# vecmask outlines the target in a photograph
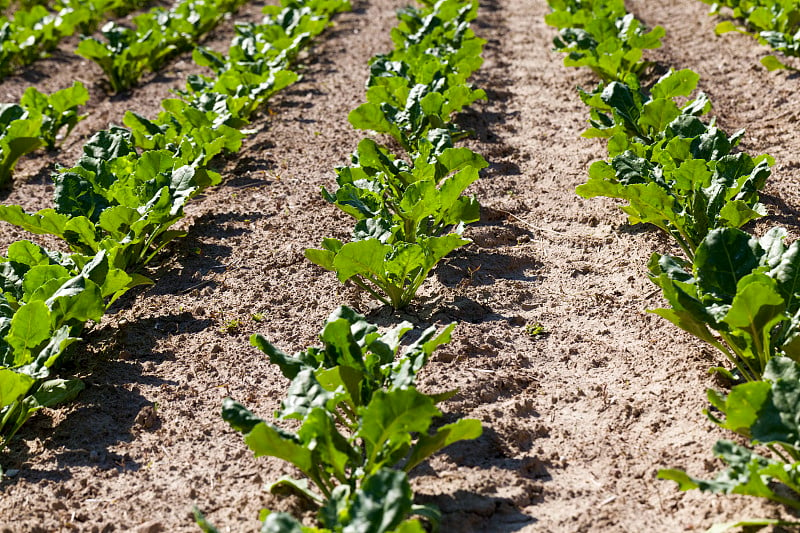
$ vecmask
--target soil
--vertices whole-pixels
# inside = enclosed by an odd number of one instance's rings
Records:
[[[605,156],[603,143],[580,138],[588,114],[574,88],[594,86],[592,73],[566,68],[550,49],[554,30],[542,22],[548,8],[544,0],[484,0],[474,30],[489,41],[475,83],[487,89],[488,98],[457,118],[476,134],[463,144],[484,155],[491,164],[471,190],[482,203],[482,220],[466,230],[473,243],[446,259],[427,282],[414,306],[393,314],[304,259],[302,251],[329,236],[346,238],[353,223],[320,197],[320,186],[334,186],[333,166],[345,164],[363,134],[350,128],[346,113],[363,101],[368,58],[390,48],[389,32],[400,0],[356,0],[354,12],[343,14],[304,59],[303,80],[272,99],[240,153],[218,163],[226,181],[187,207],[186,237],[167,251],[151,273],[157,284],[128,293],[100,323],[89,330],[66,369],[84,377],[87,389],[70,405],[40,412],[23,428],[1,460],[17,474],[0,482],[0,531],[136,531],[142,533],[198,531],[190,516],[194,503],[223,531],[256,531],[260,508],[305,512],[298,502],[270,495],[264,485],[293,470],[281,461],[253,457],[239,436],[220,419],[221,400],[230,395],[266,418],[277,409],[288,383],[247,338],[258,331],[289,352],[312,345],[326,317],[337,305],[350,304],[384,327],[409,319],[419,328],[458,321],[452,343],[436,352],[420,379],[425,391],[460,390],[444,407],[445,421],[474,416],[485,425],[481,439],[451,446],[415,471],[412,482],[420,503],[435,503],[443,512],[441,531],[687,531],[745,517],[785,517],[783,509],[754,499],[678,492],[674,483],[656,480],[657,469],[674,466],[707,477],[722,466],[710,453],[714,441],[728,436],[704,418],[705,388],[721,386],[705,370],[722,362],[715,352],[646,310],[664,305],[655,286],[647,280],[646,261],[652,252],[674,252],[667,240],[649,228],[628,225],[616,201],[578,199],[573,190],[586,179],[588,164]],[[763,197],[770,214],[751,228],[757,232],[779,224],[798,234],[800,147],[797,75],[766,72],[757,61],[768,52],[749,37],[731,34],[715,37],[706,4],[689,0],[635,0],[628,7],[650,26],[665,25],[664,47],[647,53],[662,68],[691,68],[701,74],[700,88],[711,96],[719,125],[729,132],[747,127],[743,151],[772,154],[777,161]],[[51,91],[81,79],[92,92],[87,118],[57,152],[36,154],[19,164],[15,186],[2,200],[32,209],[49,207],[53,188],[48,177],[55,164],[72,165],[91,132],[121,122],[125,109],[154,117],[158,103],[197,69],[186,54],[127,94],[108,97],[98,67],[74,54],[74,38],[52,55],[0,84],[0,98],[13,102],[30,83]],[[233,20],[257,20],[261,4],[253,2],[213,33],[206,44],[222,51],[231,37]],[[0,249],[28,235],[5,224],[0,231]]]

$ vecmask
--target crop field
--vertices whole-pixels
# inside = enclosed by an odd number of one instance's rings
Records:
[[[784,531],[800,529],[800,210],[800,103],[797,96],[800,14],[795,1],[719,2],[716,14],[705,0],[346,0],[4,1],[0,5],[0,260],[0,532],[473,532]]]

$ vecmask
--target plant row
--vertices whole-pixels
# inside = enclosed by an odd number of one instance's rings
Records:
[[[756,39],[760,44],[765,45],[787,56],[800,57],[800,6],[795,0],[700,0],[712,6],[711,15],[719,14],[721,6],[730,8],[732,16],[742,24],[738,24],[731,20],[724,20],[715,27],[715,34],[720,34],[733,31],[749,35]],[[761,63],[769,70],[789,68],[774,56],[769,55],[761,59]]]
[[[435,265],[449,253],[471,241],[462,237],[464,225],[479,220],[479,203],[472,197],[463,196],[465,189],[479,177],[479,171],[487,165],[482,157],[468,149],[454,147],[452,142],[465,134],[451,120],[451,116],[486,95],[483,90],[474,88],[467,80],[482,63],[480,55],[485,41],[476,37],[468,25],[477,15],[478,3],[468,0],[442,0],[423,9],[407,8],[397,12],[401,23],[391,32],[395,47],[391,53],[374,57],[370,63],[370,74],[367,84],[367,101],[349,114],[349,121],[356,128],[390,135],[406,151],[402,157],[368,137],[361,141],[349,167],[336,168],[338,189],[333,192],[322,190],[324,198],[356,220],[352,238],[347,244],[336,238],[325,238],[320,249],[306,249],[306,257],[319,266],[335,272],[340,282],[351,281],[380,301],[397,309],[409,304]]]
[[[87,34],[93,32],[97,26],[110,12],[120,16],[142,5],[142,1],[114,0],[59,0],[49,9],[39,2],[32,5],[21,5],[10,17],[0,16],[0,78],[5,77],[19,67],[32,63],[56,47],[61,40],[79,31]]]
[[[590,168],[588,182],[576,189],[582,197],[605,196],[622,199],[630,223],[651,223],[673,238],[683,256],[653,254],[649,263],[652,281],[659,286],[671,307],[652,311],[718,349],[727,358],[733,369],[713,368],[737,384],[728,395],[709,390],[712,406],[728,417],[709,414],[714,423],[750,438],[750,445],[766,445],[775,455],[770,460],[755,454],[747,447],[727,441],[719,441],[714,452],[730,466],[712,482],[696,480],[677,470],[663,470],[660,477],[678,481],[681,488],[762,496],[800,508],[800,496],[780,496],[767,486],[774,480],[798,490],[800,405],[783,403],[787,387],[797,390],[800,369],[792,359],[800,358],[800,244],[784,245],[785,229],[774,228],[758,239],[739,228],[764,214],[758,194],[770,174],[771,157],[765,155],[754,157],[734,150],[744,132],[729,135],[701,117],[710,110],[710,101],[701,93],[690,99],[700,76],[689,70],[670,72],[645,89],[639,79],[648,64],[641,60],[643,47],[658,48],[663,30],[657,27],[649,33],[624,10],[623,1],[587,2],[550,0],[552,11],[546,22],[561,28],[555,49],[567,53],[565,64],[591,67],[603,80],[593,92],[580,91],[581,98],[590,108],[590,127],[583,136],[608,138],[609,160],[596,162]]]
[[[205,34],[214,28],[226,15],[241,6],[247,0],[181,0],[168,10],[158,7],[134,17],[132,29],[110,21],[100,29],[105,42],[92,37],[86,37],[79,44],[76,53],[97,63],[106,75],[113,92],[119,92],[135,85],[144,73],[158,71],[168,60],[189,49]]]
[[[21,157],[43,146],[49,149],[55,148],[57,142],[67,137],[72,130],[86,116],[78,114],[78,107],[85,104],[90,96],[81,82],[75,82],[72,87],[58,91],[50,95],[43,94],[33,87],[27,88],[18,104],[0,104],[0,180],[0,189],[8,188],[12,181],[13,170]]]
[[[435,348],[448,342],[455,323],[438,333],[432,326],[398,356],[404,335],[412,328],[407,321],[384,333],[350,308],[342,306],[331,314],[319,337],[323,345],[289,356],[257,334],[250,341],[268,355],[291,383],[276,417],[282,421],[295,420],[296,431],[289,431],[259,417],[229,398],[223,403],[223,418],[242,434],[256,456],[272,456],[289,462],[305,475],[303,479],[282,478],[269,486],[277,494],[292,493],[307,500],[317,510],[316,517],[321,529],[306,526],[287,513],[261,511],[262,532],[360,531],[383,532],[424,532],[419,516],[436,528],[440,514],[434,507],[414,505],[407,473],[432,454],[454,442],[481,436],[482,428],[479,420],[463,419],[431,431],[431,425],[441,414],[436,405],[456,392],[429,395],[416,390],[415,378]],[[441,0],[421,8],[408,7],[397,12],[400,23],[392,32],[395,50],[371,59],[366,102],[351,113],[348,119],[355,127],[390,134],[407,153],[406,161],[367,137],[359,143],[351,166],[336,169],[339,189],[332,193],[323,189],[323,197],[358,220],[351,243],[326,238],[323,250],[306,250],[311,261],[336,272],[342,282],[350,279],[382,301],[397,308],[408,304],[434,264],[451,250],[468,242],[460,236],[464,223],[479,219],[477,201],[461,195],[486,164],[478,154],[453,146],[453,139],[464,134],[450,120],[451,115],[485,94],[465,82],[479,64],[483,42],[468,28],[479,7],[474,0]],[[218,530],[195,509],[196,521],[205,532],[214,533]]]
[[[153,282],[139,273],[168,243],[186,233],[171,228],[184,216],[185,203],[209,186],[220,182],[220,175],[206,168],[210,159],[221,152],[237,152],[245,135],[236,128],[246,123],[255,106],[241,104],[248,93],[233,87],[216,87],[209,77],[206,82],[220,92],[190,92],[192,98],[164,100],[162,113],[153,122],[131,113],[124,119],[131,129],[116,127],[96,133],[83,148],[84,154],[75,167],[55,173],[55,207],[28,214],[19,206],[0,206],[0,218],[36,234],[48,234],[61,238],[73,253],[65,254],[50,251],[25,240],[10,245],[7,257],[0,260],[0,449],[36,409],[70,399],[82,387],[77,380],[50,379],[66,348],[79,336],[89,320],[97,322],[111,303],[129,288]],[[315,36],[325,28],[334,11],[350,8],[346,0],[309,0],[303,3],[287,0],[282,7],[269,7],[263,23],[250,28],[268,45],[264,52],[242,45],[249,37],[235,36],[225,71],[239,71],[244,79],[254,69],[265,86],[283,79],[281,88],[297,78],[285,79],[289,61],[274,61],[274,48],[313,30]],[[250,57],[233,57],[242,47],[252,52]],[[296,23],[285,29],[284,22],[291,19]],[[258,67],[262,61],[271,65],[269,69]],[[257,95],[261,103],[266,92],[262,91]]]
[[[236,401],[225,399],[222,416],[232,427],[245,435],[245,441],[256,456],[272,456],[289,462],[306,477],[299,479],[284,477],[269,485],[269,490],[283,495],[291,493],[303,498],[317,509],[316,517],[322,529],[304,526],[290,514],[261,510],[262,533],[361,531],[409,533],[425,531],[417,516],[427,519],[436,528],[440,512],[435,507],[414,505],[407,473],[439,450],[457,441],[479,437],[482,431],[481,422],[473,419],[462,419],[431,431],[432,425],[442,414],[435,405],[451,397],[456,391],[428,395],[415,388],[415,377],[436,348],[449,342],[454,322],[438,333],[433,325],[399,353],[404,335],[413,328],[409,322],[404,322],[381,334],[376,326],[344,305],[332,313],[320,334],[323,347],[311,347],[291,357],[259,335],[251,336],[251,343],[261,349],[291,382],[275,418],[283,421],[296,420],[297,431],[289,431],[258,417]],[[217,533],[216,529],[195,509],[197,522],[206,533]]]

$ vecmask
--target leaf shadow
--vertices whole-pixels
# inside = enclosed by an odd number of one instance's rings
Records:
[[[522,243],[529,242],[534,238],[534,234],[527,228],[508,222],[508,213],[485,207],[481,211],[481,220],[470,226],[467,235],[474,243],[455,253],[440,264],[435,273],[439,282],[448,287],[453,287],[466,285],[484,287],[493,285],[499,279],[530,282],[537,281],[539,277],[528,272],[541,270],[544,265],[531,254],[516,255],[507,251]]]
[[[537,519],[520,511],[513,500],[507,497],[483,495],[461,489],[452,493],[431,495],[423,492],[416,492],[416,501],[421,504],[433,504],[443,513],[439,526],[441,531],[457,531],[461,533],[481,533],[487,531],[510,533],[522,530],[536,523]]]
[[[224,272],[232,265],[224,261],[233,254],[233,247],[219,243],[250,232],[240,224],[264,219],[265,215],[259,212],[237,213],[206,213],[196,218],[185,237],[176,242],[171,254],[165,254],[176,259],[170,259],[158,268],[158,273],[154,277],[160,281],[147,290],[152,294],[182,294],[193,290],[216,285],[211,275]]]
[[[156,375],[157,366],[176,357],[172,350],[155,351],[159,340],[181,333],[196,333],[214,325],[211,319],[197,319],[187,312],[147,318],[119,325],[108,325],[88,331],[80,345],[75,345],[63,369],[65,375],[76,374],[89,375],[83,379],[86,387],[74,402],[63,408],[39,412],[24,426],[9,445],[8,459],[4,465],[19,470],[17,474],[0,482],[0,487],[21,480],[33,483],[48,481],[63,481],[71,478],[71,471],[76,468],[88,467],[120,473],[139,470],[142,466],[135,458],[111,450],[119,443],[130,442],[142,431],[157,431],[161,426],[156,407],[139,391],[142,386],[152,388],[178,385],[175,381],[161,378]],[[52,454],[53,460],[35,461],[37,465],[55,464],[53,468],[26,468],[27,456],[34,454]]]
[[[771,213],[759,220],[763,221],[769,221],[774,222],[785,227],[800,228],[800,210],[790,206],[781,197],[763,193],[760,194],[760,199],[762,203],[775,209],[776,213]]]
[[[479,490],[458,490],[453,493],[433,494],[417,493],[417,502],[436,505],[442,512],[441,531],[479,532],[486,531],[516,531],[536,522],[535,518],[523,513],[520,509],[543,501],[544,483],[552,480],[549,462],[532,455],[520,457],[508,457],[504,450],[503,437],[497,433],[491,425],[484,424],[482,435],[478,439],[459,441],[438,452],[465,472],[475,472],[477,476],[484,477],[477,472],[485,472],[491,469],[505,471],[517,478],[522,495],[514,498],[497,496],[494,483],[485,484],[480,481],[476,482],[467,474],[467,483],[486,488],[484,494]],[[427,476],[439,478],[436,472],[426,460],[413,470],[409,476]],[[462,413],[446,413],[440,423],[452,423],[464,417]]]

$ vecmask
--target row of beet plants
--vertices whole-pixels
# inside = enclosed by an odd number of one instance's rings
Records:
[[[11,16],[0,16],[0,77],[5,77],[19,67],[32,63],[55,48],[61,40],[78,32],[87,34],[93,32],[97,26],[107,15],[112,14],[120,16],[141,6],[144,2],[139,0],[59,0],[49,9],[39,3],[19,6]]]
[[[26,240],[9,246],[8,257],[0,258],[0,450],[35,410],[71,399],[82,387],[78,380],[50,378],[68,346],[75,342],[89,321],[98,322],[109,305],[130,288],[153,282],[140,273],[159,251],[185,232],[171,229],[183,216],[185,203],[208,187],[221,181],[220,175],[206,167],[212,156],[239,151],[244,135],[237,127],[246,124],[255,106],[241,104],[249,93],[231,85],[199,94],[191,79],[186,99],[168,99],[163,102],[164,111],[153,121],[131,113],[124,118],[130,129],[116,127],[96,133],[84,147],[84,154],[75,167],[55,173],[55,207],[28,214],[20,206],[0,205],[0,218],[35,234],[47,234],[62,238],[72,253],[65,254],[49,251]],[[310,0],[302,3],[290,0],[281,7],[269,7],[262,25],[248,26],[249,34],[235,36],[225,70],[231,80],[240,75],[242,86],[259,78],[265,87],[281,78],[283,86],[296,78],[281,77],[291,63],[276,58],[282,50],[289,50],[302,33],[320,34],[335,10],[349,9],[348,1]],[[254,33],[265,43],[261,49],[245,44]],[[261,103],[269,92],[263,88],[253,96]],[[214,87],[212,78],[203,78],[210,87]],[[284,20],[296,21],[287,29]]]
[[[759,43],[787,56],[794,57],[800,56],[800,5],[794,0],[700,0],[711,6],[711,15],[722,14],[722,8],[728,8],[733,20],[723,20],[717,24],[715,31],[718,35],[729,32],[736,32],[748,35],[756,39]],[[776,56],[768,55],[761,59],[761,63],[769,70],[792,68],[783,63]]]
[[[318,527],[308,527],[287,513],[261,511],[262,532],[356,531],[422,533],[422,518],[436,529],[440,513],[435,507],[414,505],[407,473],[431,455],[453,442],[480,437],[483,428],[478,420],[465,419],[430,430],[433,422],[442,414],[435,405],[456,393],[424,394],[415,388],[415,379],[436,347],[449,342],[454,323],[437,333],[435,327],[427,328],[415,342],[401,350],[402,338],[413,326],[406,321],[381,334],[377,327],[348,307],[340,307],[329,318],[319,337],[323,345],[290,356],[257,334],[250,340],[276,364],[291,384],[276,417],[282,421],[296,421],[292,432],[260,418],[230,398],[223,403],[223,418],[242,434],[256,456],[272,456],[289,462],[305,475],[303,479],[281,478],[269,487],[276,494],[291,493],[307,500],[317,511]],[[465,82],[480,65],[483,42],[468,28],[479,8],[475,0],[441,0],[421,8],[408,7],[397,12],[401,23],[393,30],[394,52],[371,59],[366,102],[349,115],[354,127],[390,134],[407,152],[407,161],[367,137],[359,143],[352,166],[337,168],[337,192],[322,191],[325,198],[358,220],[353,241],[346,244],[326,238],[323,250],[306,250],[308,259],[336,273],[342,282],[352,278],[378,299],[397,308],[407,305],[430,270],[445,254],[469,241],[460,237],[464,224],[479,219],[478,202],[461,194],[486,164],[478,154],[453,146],[453,140],[464,134],[450,120],[452,114],[485,95]],[[218,530],[196,510],[196,522],[208,533]]]
[[[76,53],[97,63],[106,75],[113,92],[119,92],[134,86],[146,71],[156,72],[175,56],[193,47],[201,37],[210,31],[228,14],[244,4],[246,0],[182,0],[169,9],[158,7],[134,17],[132,29],[111,21],[100,28],[104,41],[91,37],[85,37],[78,46]]]
[[[451,121],[451,116],[486,95],[483,90],[474,88],[467,80],[482,63],[481,52],[485,41],[476,37],[468,25],[477,15],[477,1],[445,0],[430,4],[427,9],[406,9],[398,12],[400,23],[391,34],[396,48],[390,53],[371,59],[366,102],[350,112],[349,121],[358,129],[388,134],[405,150],[405,158],[392,153],[390,149],[369,138],[361,140],[350,166],[337,168],[338,189],[332,193],[323,188],[323,197],[356,220],[352,240],[346,243],[334,238],[325,238],[320,249],[306,249],[306,257],[316,264],[334,272],[342,283],[350,280],[380,301],[397,309],[410,303],[434,266],[447,255],[470,241],[462,236],[464,225],[479,220],[479,205],[475,198],[462,194],[487,164],[481,156],[466,148],[453,147],[453,141],[466,134]]]
[[[659,477],[677,481],[683,490],[694,488],[715,492],[759,495],[800,509],[800,496],[787,496],[773,486],[776,481],[796,491],[800,490],[800,407],[795,400],[800,389],[800,337],[800,244],[784,245],[785,229],[774,228],[758,239],[739,228],[766,213],[757,196],[770,174],[771,157],[764,155],[755,158],[734,150],[744,132],[729,136],[710,122],[701,119],[710,109],[710,101],[701,93],[690,99],[700,77],[688,70],[670,72],[645,89],[638,76],[647,69],[641,50],[660,46],[661,27],[648,32],[625,9],[622,1],[549,0],[553,10],[546,21],[560,29],[555,49],[566,53],[565,64],[591,67],[603,80],[592,93],[581,91],[581,98],[591,109],[590,127],[583,136],[607,138],[610,160],[597,162],[590,167],[588,183],[578,187],[577,193],[584,197],[607,196],[627,201],[623,209],[631,223],[651,223],[673,238],[683,256],[653,254],[649,264],[652,281],[659,286],[671,307],[652,311],[720,350],[734,368],[713,368],[736,384],[727,395],[709,389],[710,404],[724,416],[708,412],[712,422],[749,438],[751,447],[720,440],[713,450],[729,467],[712,481],[696,480],[679,470],[662,470]],[[771,458],[755,454],[750,448],[759,444],[772,452]]]
[[[436,404],[451,397],[456,391],[427,395],[415,387],[416,376],[436,348],[449,342],[454,323],[437,332],[435,326],[426,329],[415,342],[400,350],[404,335],[412,329],[411,323],[404,322],[381,334],[376,326],[351,309],[343,306],[332,313],[320,334],[321,347],[311,347],[292,356],[285,353],[258,334],[250,341],[264,352],[290,382],[287,394],[275,416],[282,421],[295,421],[296,431],[289,431],[258,417],[239,403],[227,398],[223,405],[223,417],[232,427],[245,435],[245,441],[256,456],[272,456],[292,463],[305,477],[301,479],[283,477],[270,485],[269,490],[277,494],[293,494],[304,499],[315,509],[320,528],[306,526],[287,513],[261,510],[262,533],[369,531],[373,532],[420,533],[425,531],[419,518],[424,518],[435,528],[441,515],[436,507],[415,505],[407,473],[437,451],[457,441],[477,438],[483,432],[480,420],[464,419],[431,430],[432,425],[442,414]],[[217,529],[195,510],[198,525],[208,533],[217,533]]]
[[[27,88],[19,103],[0,104],[0,180],[0,189],[6,189],[11,185],[14,169],[21,157],[42,147],[52,150],[56,147],[57,143],[67,137],[72,130],[85,116],[79,114],[78,107],[85,104],[90,96],[81,82],[75,82],[72,87],[58,91],[50,95],[43,94],[33,87]]]

